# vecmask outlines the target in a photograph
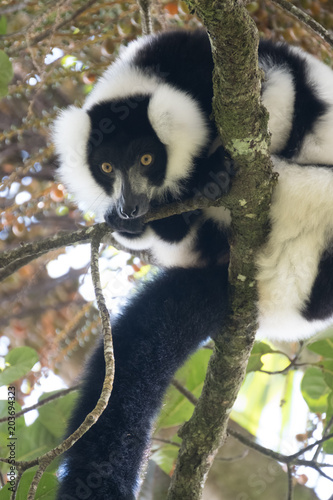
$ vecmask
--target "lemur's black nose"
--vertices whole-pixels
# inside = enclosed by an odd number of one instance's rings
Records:
[[[127,206],[120,208],[119,213],[120,216],[125,219],[129,219],[134,218],[138,216],[139,208],[136,204],[135,208]]]
[[[144,216],[147,212],[149,208],[149,201],[146,195],[142,194],[135,194],[128,190],[127,192],[122,194],[116,205],[116,210],[118,215],[120,219],[126,220],[138,218]]]

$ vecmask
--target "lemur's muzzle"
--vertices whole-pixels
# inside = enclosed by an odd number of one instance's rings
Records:
[[[131,234],[141,234],[145,226],[143,220],[146,213],[148,212],[150,204],[146,195],[144,194],[133,193],[127,185],[127,188],[123,188],[122,193],[115,205],[112,209],[107,211],[105,215],[105,220],[110,227],[117,232]]]
[[[116,205],[116,209],[118,214],[121,219],[132,219],[142,217],[148,212],[149,206],[149,200],[145,195],[141,194],[133,194],[127,190],[127,192],[123,192],[121,196]]]

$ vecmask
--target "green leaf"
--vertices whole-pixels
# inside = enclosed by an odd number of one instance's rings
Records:
[[[55,475],[49,472],[45,472],[42,477],[38,486],[37,491],[35,496],[35,500],[55,500],[58,483],[57,479]],[[36,468],[28,470],[24,473],[19,484],[17,493],[16,500],[26,500],[28,496],[28,492],[35,473],[36,472]],[[0,500],[10,500],[11,493],[8,489],[7,484],[0,492]]]
[[[212,352],[208,349],[201,349],[193,355],[187,363],[176,373],[175,378],[181,382],[185,387],[197,397],[199,397],[201,393],[209,360]],[[169,427],[180,424],[189,419],[193,412],[193,405],[175,388],[172,385],[168,390],[157,426],[158,428],[165,427]]]
[[[323,451],[328,454],[332,454],[333,456],[333,438],[330,439],[324,442],[323,447]]]
[[[261,369],[263,365],[261,358],[264,354],[273,353],[276,351],[273,349],[267,344],[263,342],[258,342],[260,343],[255,343],[250,356],[247,368],[247,373],[254,371],[257,371]]]
[[[329,392],[329,388],[325,381],[324,375],[321,369],[315,367],[311,367],[306,370],[301,383],[301,391],[303,396],[311,411],[316,412],[325,412],[327,408],[327,400]]]
[[[17,439],[17,443],[16,456],[17,460],[31,460],[48,451],[58,444],[59,440],[55,438],[53,434],[37,419],[33,424],[19,432]]]
[[[152,454],[151,458],[168,476],[173,469],[175,461],[177,457],[179,450],[177,446],[167,444],[156,451]]]
[[[5,16],[1,16],[0,19],[0,35],[5,35],[7,31],[7,20]]]
[[[77,396],[77,392],[73,392],[51,402],[39,408],[39,420],[50,433],[57,438],[61,438],[64,434],[68,419],[72,412],[75,401]],[[52,393],[46,393],[39,399],[41,400],[59,391],[55,391]]]
[[[320,363],[321,366],[323,371],[324,377],[326,383],[330,389],[333,389],[333,360],[328,360],[330,361],[324,361]]]
[[[326,415],[326,424],[330,421],[333,415],[333,391],[329,394],[328,399],[328,407]],[[323,443],[323,451],[329,454],[333,454],[333,438],[332,438]]]
[[[14,73],[13,72],[13,68],[8,56],[6,55],[4,51],[0,50],[0,98],[6,96],[8,92],[8,86],[13,77]]]
[[[311,351],[316,353],[324,357],[329,358],[333,358],[333,339],[331,336],[330,338],[326,338],[307,345],[307,348]]]
[[[0,375],[0,386],[9,384],[19,379],[28,373],[38,360],[38,355],[36,351],[30,347],[20,347],[12,349],[6,356],[5,361],[7,365]]]

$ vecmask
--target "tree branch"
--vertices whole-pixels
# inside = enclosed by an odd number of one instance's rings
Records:
[[[185,387],[176,379],[173,379],[171,383],[179,392],[183,395],[195,406],[197,405],[198,399]]]
[[[292,466],[289,464],[287,464],[288,483],[288,491],[287,500],[293,500],[293,494],[294,490],[293,485],[293,481]]]
[[[3,252],[0,256],[0,282],[25,265],[34,260],[38,257],[52,250],[77,243],[82,243],[90,241],[96,233],[102,233],[102,237],[107,236],[110,243],[117,247],[118,243],[112,238],[112,230],[104,223],[100,223],[72,232],[66,231],[60,232],[53,236],[42,240],[29,243],[25,243],[14,249]],[[151,209],[145,218],[145,222],[166,218],[172,216],[212,206],[229,206],[229,195],[225,195],[223,198],[212,200],[203,196],[197,196],[184,202],[175,202],[165,206]]]
[[[239,167],[240,174],[234,179],[228,202],[232,212],[232,232],[231,241],[229,310],[232,311],[223,330],[216,340],[214,353],[210,361],[203,390],[190,421],[185,424],[179,433],[183,440],[167,500],[199,500],[207,474],[219,447],[225,441],[228,418],[242,382],[256,331],[256,315],[255,266],[253,260],[257,248],[263,243],[268,220],[268,210],[272,189],[268,148],[267,115],[260,105],[260,91],[261,75],[257,59],[258,33],[242,2],[235,0],[188,0],[189,7],[196,12],[206,26],[210,37],[214,62],[214,116],[224,145]]]

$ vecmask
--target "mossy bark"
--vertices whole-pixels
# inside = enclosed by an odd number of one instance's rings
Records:
[[[260,101],[260,93],[262,73],[258,67],[257,53],[258,43],[258,32],[242,1],[228,0],[188,0],[189,5],[204,22],[210,37],[215,65],[214,76],[214,116],[224,145],[238,165],[238,172],[229,195],[221,201],[232,211],[232,233],[230,241],[231,248],[229,278],[230,286],[228,319],[215,343],[215,350],[210,362],[202,395],[189,422],[182,427],[180,434],[183,440],[167,500],[195,500],[201,498],[205,480],[218,449],[225,440],[228,418],[244,377],[247,363],[253,343],[257,325],[255,273],[255,257],[258,249],[264,242],[268,227],[268,212],[274,180],[271,170],[269,151],[269,135],[267,131],[268,116]]]

